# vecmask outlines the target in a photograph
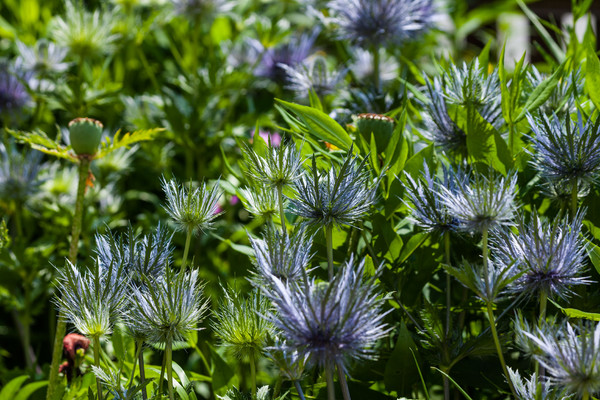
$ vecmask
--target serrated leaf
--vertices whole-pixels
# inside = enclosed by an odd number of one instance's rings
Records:
[[[353,142],[347,132],[334,120],[326,114],[314,108],[284,101],[280,99],[276,99],[277,102],[294,113],[309,132],[321,140],[325,141],[341,149],[346,150],[350,149]]]
[[[125,147],[127,148],[138,142],[152,140],[160,132],[164,131],[164,128],[153,128],[151,129],[144,129],[122,134],[122,130],[117,131],[112,139],[106,138],[104,142],[102,142],[99,150],[95,157],[99,158],[103,157],[119,148]]]
[[[31,148],[56,157],[66,159],[77,164],[78,160],[77,157],[71,152],[69,147],[61,145],[56,141],[50,138],[42,131],[27,132],[19,131],[13,131],[7,128],[6,131],[22,143],[28,144]]]

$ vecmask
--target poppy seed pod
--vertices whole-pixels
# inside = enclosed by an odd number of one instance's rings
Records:
[[[96,153],[101,140],[103,126],[101,122],[90,118],[76,118],[68,124],[71,145],[74,151],[78,155],[92,155]]]
[[[356,123],[358,130],[368,144],[371,139],[371,134],[373,134],[377,146],[378,152],[384,151],[387,147],[394,131],[394,121],[392,118],[382,115],[370,113],[357,115]]]

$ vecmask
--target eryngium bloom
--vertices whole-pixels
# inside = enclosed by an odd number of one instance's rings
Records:
[[[566,396],[564,392],[552,387],[550,383],[539,378],[535,372],[529,379],[522,379],[518,370],[513,371],[509,366],[508,368],[509,378],[511,381],[516,392],[517,400],[564,400],[572,398],[572,396]]]
[[[376,276],[363,280],[365,260],[356,265],[352,257],[340,270],[329,283],[306,279],[293,283],[285,283],[273,276],[271,285],[263,287],[264,292],[271,300],[276,310],[267,316],[281,332],[281,337],[285,338],[284,350],[289,352],[298,351],[300,358],[308,355],[311,363],[324,367],[337,364],[345,372],[348,361],[355,359],[370,359],[376,357],[372,347],[377,340],[386,336],[389,330],[383,320],[387,312],[382,312],[381,308],[385,300],[377,294]]]
[[[41,166],[42,153],[38,151],[26,150],[18,151],[12,142],[8,142],[8,149],[3,142],[0,142],[0,207],[4,206],[11,207],[10,203],[19,204],[19,208],[39,187],[41,182],[38,178]]]
[[[69,49],[60,47],[55,44],[44,39],[36,41],[35,47],[30,47],[19,41],[16,42],[19,53],[17,63],[25,70],[36,74],[38,78],[45,76],[65,73],[69,67],[69,63],[63,62]]]
[[[191,17],[199,16],[204,18],[211,17],[217,14],[229,11],[232,9],[235,3],[228,0],[171,0],[176,13],[176,14]]]
[[[96,252],[98,256],[100,264],[104,266],[114,263],[123,265],[126,273],[135,284],[142,284],[145,278],[157,278],[165,274],[165,267],[171,260],[173,249],[171,242],[172,235],[167,230],[159,224],[154,234],[141,237],[135,233],[130,224],[126,234],[118,236],[114,235],[110,232],[106,234],[97,234],[95,237],[97,247]]]
[[[303,173],[302,159],[300,153],[293,144],[282,144],[277,147],[270,145],[265,149],[264,155],[259,155],[251,147],[246,147],[242,152],[247,168],[247,173],[252,180],[265,184],[272,188],[281,188],[291,185],[301,177]]]
[[[454,172],[454,180],[456,184],[456,189],[452,191],[449,187],[441,186],[444,203],[453,217],[459,220],[460,228],[466,231],[482,233],[503,226],[511,225],[516,209],[515,202],[517,177],[516,173],[503,177],[490,178],[476,173],[471,179],[465,178],[462,171]]]
[[[441,234],[458,229],[458,220],[449,213],[447,208],[443,201],[443,194],[440,188],[442,185],[454,193],[456,190],[456,183],[454,179],[457,175],[453,174],[449,169],[443,167],[443,181],[434,174],[430,174],[427,164],[425,162],[421,176],[417,182],[407,173],[405,173],[406,179],[405,189],[408,200],[406,203],[410,210],[412,221],[426,231]]]
[[[543,329],[537,328],[532,332],[522,332],[527,336],[540,348],[542,354],[534,356],[550,375],[549,380],[552,384],[565,389],[570,394],[576,394],[578,398],[585,398],[589,395],[600,393],[600,323],[579,323],[575,328],[566,321],[562,327],[549,335]]]
[[[329,71],[325,57],[317,56],[308,62],[304,62],[293,67],[281,64],[281,66],[287,73],[287,83],[286,88],[296,93],[296,97],[301,98],[305,98],[309,95],[309,90],[313,90],[317,95],[322,96],[328,95],[335,92],[344,78],[347,70],[335,71]]]
[[[273,329],[272,324],[262,316],[268,313],[270,306],[269,301],[260,295],[257,291],[253,291],[248,298],[244,298],[241,294],[234,291],[224,289],[224,299],[220,300],[221,306],[214,312],[215,321],[211,324],[215,333],[221,340],[223,345],[230,349],[237,358],[253,362],[264,350],[268,338]]]
[[[60,295],[55,299],[59,309],[60,316],[73,324],[78,331],[87,336],[97,337],[111,333],[113,325],[119,316],[126,302],[126,291],[129,283],[123,273],[123,267],[118,264],[113,264],[103,267],[96,261],[91,271],[81,271],[68,261],[64,268],[58,270],[58,287]]]
[[[166,181],[163,177],[162,184],[165,193],[167,202],[165,209],[169,215],[175,222],[179,230],[186,233],[190,232],[197,233],[212,228],[213,221],[219,214],[217,211],[217,203],[221,195],[218,189],[218,183],[209,190],[204,182],[197,188],[193,188],[191,181],[187,186],[184,184],[180,184],[175,180]]]
[[[21,80],[23,74],[18,71],[13,71],[5,62],[0,62],[0,114],[14,112],[24,107],[29,102],[30,98],[25,86]]]
[[[294,213],[306,219],[305,223],[314,226],[333,226],[350,225],[367,215],[376,198],[377,181],[372,182],[366,166],[366,158],[362,161],[358,161],[358,156],[352,156],[352,149],[340,168],[330,168],[329,172],[319,173],[314,156],[310,176],[304,176],[295,183],[296,196],[291,201],[291,207]]]
[[[514,264],[525,273],[511,285],[511,290],[517,293],[523,293],[529,296],[537,296],[543,294],[551,298],[557,298],[568,299],[572,293],[571,286],[591,283],[587,278],[583,277],[584,269],[585,248],[583,238],[580,234],[582,225],[583,213],[579,212],[570,222],[568,218],[554,218],[550,221],[541,221],[536,211],[534,212],[528,225],[522,219],[519,225],[518,234],[511,232],[505,232],[494,239],[494,253],[507,264]]]
[[[132,304],[125,317],[128,325],[132,331],[143,333],[149,342],[163,344],[186,340],[186,335],[193,330],[198,330],[197,325],[203,317],[207,308],[207,303],[203,298],[203,287],[199,284],[197,271],[190,272],[180,272],[176,274],[167,272],[166,276],[150,281],[143,287],[131,287],[133,300]]]
[[[271,225],[268,224],[263,239],[256,239],[249,235],[249,239],[255,254],[255,263],[257,270],[254,279],[257,283],[268,281],[270,276],[274,276],[285,282],[298,280],[303,277],[312,257],[311,251],[312,241],[312,236],[306,236],[305,229],[301,228],[295,233],[291,235],[283,234]]]
[[[338,27],[340,37],[364,47],[377,47],[399,44],[409,39],[413,39],[432,25],[434,14],[433,0],[333,0],[328,3],[329,11]]]
[[[464,63],[461,68],[453,64],[451,65],[449,70],[444,74],[442,81],[444,92],[444,96],[449,104],[455,104],[468,107],[473,106],[483,118],[497,129],[501,127],[503,123],[501,104],[501,96],[500,83],[497,69],[488,75],[487,66],[480,66],[477,57],[470,64]]]
[[[466,134],[451,118],[448,112],[445,100],[443,96],[441,80],[437,77],[433,79],[433,83],[426,81],[426,91],[425,95],[429,98],[429,102],[423,106],[425,106],[426,113],[423,118],[427,131],[426,132],[435,145],[448,153],[466,156],[467,150]]]
[[[318,33],[317,30],[311,34],[305,34],[298,36],[292,36],[287,43],[281,44],[276,47],[263,50],[263,54],[259,64],[255,71],[255,75],[268,78],[275,82],[282,84],[286,83],[286,71],[280,66],[285,65],[293,67],[303,62],[313,51],[313,46]]]
[[[586,186],[597,178],[600,167],[600,117],[594,122],[590,120],[584,125],[582,116],[579,112],[577,122],[572,121],[568,114],[563,124],[555,115],[551,117],[542,114],[538,118],[528,115],[527,117],[533,133],[531,139],[535,150],[534,157],[534,165],[543,177],[551,181],[563,182],[572,187],[576,185],[580,187]]]
[[[277,192],[271,189],[260,185],[260,187],[244,188],[239,190],[239,196],[246,210],[255,217],[262,218],[266,221],[271,220],[279,211]]]
[[[275,342],[273,346],[266,349],[266,354],[280,370],[280,372],[285,379],[292,381],[302,380],[306,364],[308,360],[308,354],[301,355],[297,350],[290,350],[287,345],[286,341],[281,341],[279,337],[275,337]]]

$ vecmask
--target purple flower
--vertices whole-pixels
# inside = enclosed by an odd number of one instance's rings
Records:
[[[8,64],[2,63],[0,66],[0,113],[8,113],[16,111],[24,107],[30,99],[25,86],[21,80],[25,78],[23,73],[12,71]]]

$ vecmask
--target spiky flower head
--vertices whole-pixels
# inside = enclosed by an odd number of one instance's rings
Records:
[[[442,185],[452,192],[456,192],[457,183],[454,178],[463,176],[459,174],[453,174],[451,170],[443,167],[443,179],[438,178],[434,172],[430,173],[428,165],[424,163],[421,175],[416,182],[408,173],[405,173],[406,180],[405,189],[408,202],[405,202],[410,210],[410,217],[412,221],[426,231],[441,234],[458,230],[459,222],[455,217],[451,215],[443,200]]]
[[[17,62],[24,70],[32,72],[39,78],[45,76],[56,75],[61,74],[67,71],[70,64],[64,61],[69,49],[58,46],[54,43],[50,42],[45,39],[42,39],[37,41],[32,48],[19,41],[16,42],[19,55]]]
[[[31,99],[23,82],[25,77],[23,72],[8,65],[7,63],[0,61],[0,114],[6,114],[17,111],[26,106]]]
[[[252,180],[262,183],[274,189],[286,187],[292,185],[302,176],[303,172],[302,158],[299,152],[293,143],[289,144],[280,144],[277,148],[269,143],[268,147],[264,149],[264,154],[259,154],[252,148],[246,146],[242,153],[247,167],[247,173]]]
[[[426,83],[426,90],[425,94],[428,98],[429,102],[424,105],[426,113],[423,116],[427,135],[434,143],[438,147],[443,151],[452,155],[466,156],[467,150],[466,133],[453,121],[448,112],[446,101],[443,95],[441,79],[435,76],[432,83],[429,79]]]
[[[349,68],[358,81],[369,81],[374,74],[373,52],[358,47],[354,47],[350,50],[352,51],[353,61]],[[399,66],[396,60],[387,53],[383,47],[377,50],[380,58],[379,67],[379,78],[383,85],[398,78],[398,74]]]
[[[527,116],[533,134],[531,138],[535,150],[533,164],[545,179],[552,182],[563,182],[568,186],[585,187],[597,179],[600,168],[600,117],[595,122],[591,120],[584,124],[582,114],[578,113],[577,121],[572,121],[568,114],[564,122],[560,121],[556,115],[552,117],[542,114],[536,118],[530,115]]]
[[[313,51],[314,43],[318,34],[318,30],[309,34],[295,35],[290,37],[289,41],[267,49],[263,49],[262,53],[262,57],[259,64],[255,70],[255,75],[258,76],[268,78],[277,83],[285,84],[287,75],[282,65],[293,67],[303,62]]]
[[[376,276],[364,279],[364,260],[357,265],[352,257],[340,270],[329,283],[306,278],[299,282],[285,283],[273,276],[272,283],[262,289],[275,306],[275,312],[271,312],[268,317],[281,332],[281,337],[286,339],[284,351],[297,351],[300,358],[308,355],[310,363],[323,367],[335,365],[345,372],[349,361],[355,359],[371,359],[375,357],[373,346],[377,340],[386,336],[390,330],[382,320],[387,313],[380,310],[385,300],[377,294]]]
[[[211,17],[217,14],[229,11],[234,7],[235,3],[229,0],[171,0],[173,6],[176,14],[191,17],[195,17],[199,16],[204,18]]]
[[[285,340],[281,340],[279,337],[275,337],[275,341],[273,346],[267,348],[266,353],[267,355],[279,369],[284,378],[291,381],[297,381],[302,380],[309,354],[305,353],[301,355],[299,351],[290,349]]]
[[[113,326],[127,302],[126,295],[128,284],[122,265],[113,263],[104,267],[96,260],[91,270],[81,271],[67,260],[65,267],[58,270],[58,283],[59,294],[55,299],[61,317],[74,325],[77,330],[86,336],[97,337],[110,334]]]
[[[359,162],[358,156],[352,156],[352,149],[339,168],[332,167],[326,172],[319,172],[314,156],[309,176],[304,176],[295,183],[295,197],[291,199],[291,207],[293,212],[305,219],[305,224],[317,227],[351,225],[367,215],[376,198],[377,181],[373,182],[366,166],[366,158]]]
[[[57,44],[62,47],[68,48],[71,54],[84,58],[95,57],[97,58],[110,51],[118,37],[118,35],[112,33],[116,19],[115,15],[110,12],[100,12],[98,9],[91,13],[79,4],[72,0],[67,0],[65,3],[65,14],[62,16],[56,16],[50,23],[50,35]]]
[[[224,297],[220,302],[220,306],[214,313],[215,321],[211,324],[215,333],[221,340],[223,345],[230,349],[237,358],[245,360],[256,359],[263,351],[274,326],[262,316],[267,314],[270,308],[270,302],[255,290],[250,293],[249,297],[245,297],[234,290],[223,288]]]
[[[473,107],[487,122],[491,124],[497,129],[503,124],[501,103],[501,96],[500,83],[497,69],[490,73],[487,70],[487,66],[480,66],[479,61],[476,57],[471,63],[463,63],[461,67],[451,64],[441,80],[444,96],[448,104],[455,104],[460,106]]]
[[[435,12],[432,0],[333,0],[328,3],[329,12],[333,17],[333,22],[337,25],[340,38],[346,39],[365,48],[395,45],[414,38],[432,26]]]
[[[217,211],[217,203],[221,195],[219,189],[218,181],[210,191],[204,181],[199,187],[193,187],[191,180],[188,185],[180,184],[174,179],[167,181],[163,176],[162,183],[163,190],[165,193],[167,202],[165,209],[180,231],[185,232],[191,232],[195,234],[212,228],[213,220],[220,215]]]
[[[531,358],[542,353],[538,346],[536,344],[525,332],[534,332],[536,325],[545,336],[556,335],[561,328],[556,315],[549,315],[544,319],[545,323],[539,325],[530,323],[523,315],[522,311],[518,309],[515,317],[513,320],[513,324],[515,333],[514,342],[516,346],[520,349],[524,356]]]
[[[286,88],[294,92],[298,98],[306,98],[312,89],[318,96],[325,96],[334,93],[338,89],[346,74],[346,70],[339,70],[331,71],[328,67],[325,57],[317,56],[309,60],[293,66],[282,64],[279,66],[287,72],[287,83]]]
[[[501,227],[512,225],[516,210],[515,199],[516,194],[517,174],[513,173],[506,176],[489,177],[475,172],[470,178],[465,178],[462,171],[456,171],[454,178],[456,185],[456,190],[452,190],[448,187],[440,186],[443,194],[443,201],[448,210],[450,215],[458,220],[462,230],[481,233]]]
[[[312,243],[312,236],[306,235],[304,228],[300,228],[293,235],[284,234],[269,224],[266,229],[262,239],[256,239],[249,235],[249,239],[255,254],[255,263],[257,271],[254,279],[258,284],[263,283],[269,280],[270,276],[274,276],[285,282],[298,280],[303,277],[312,257],[311,251]]]
[[[153,234],[141,236],[135,233],[130,224],[126,233],[118,236],[110,232],[103,234],[97,234],[95,238],[97,247],[96,251],[100,264],[104,266],[115,263],[123,265],[126,273],[134,284],[142,284],[147,278],[154,279],[164,276],[166,267],[171,260],[173,249],[171,245],[172,234],[164,227],[159,224]]]
[[[198,325],[207,310],[207,303],[203,298],[203,286],[199,283],[197,271],[173,273],[167,267],[167,274],[163,277],[151,280],[143,287],[134,286],[130,288],[132,292],[132,304],[125,317],[127,323],[133,331],[143,333],[150,343],[163,344],[186,340],[187,334],[194,330],[199,330]]]
[[[567,396],[564,392],[554,387],[546,380],[540,379],[540,377],[534,372],[529,379],[522,379],[518,370],[512,370],[509,366],[508,369],[509,378],[512,383],[517,395],[517,400],[564,400],[571,399],[572,395]]]
[[[257,218],[261,218],[266,221],[271,220],[279,211],[277,192],[261,185],[256,185],[259,187],[245,188],[239,189],[240,198],[246,210]]]
[[[588,321],[578,323],[575,327],[567,322],[563,323],[556,332],[548,334],[542,329],[536,327],[533,332],[522,332],[527,336],[539,347],[541,354],[534,357],[546,370],[549,375],[549,382],[561,388],[566,389],[567,393],[574,394],[579,398],[583,398],[600,393],[600,323],[592,323]]]
[[[41,162],[42,156],[41,152],[23,149],[19,152],[13,142],[8,142],[8,147],[0,141],[0,207],[7,208],[11,207],[11,204],[23,204],[39,188],[41,181],[38,177],[42,166]]]
[[[494,241],[494,251],[504,263],[514,264],[525,273],[510,286],[512,291],[530,296],[544,295],[553,298],[568,299],[572,293],[571,287],[575,285],[590,284],[589,280],[583,276],[585,267],[584,263],[585,253],[585,248],[581,232],[583,213],[579,212],[571,221],[568,217],[560,218],[554,218],[550,221],[542,220],[535,211],[531,217],[529,224],[525,224],[523,217],[519,224],[518,234],[509,231],[501,233]]]

